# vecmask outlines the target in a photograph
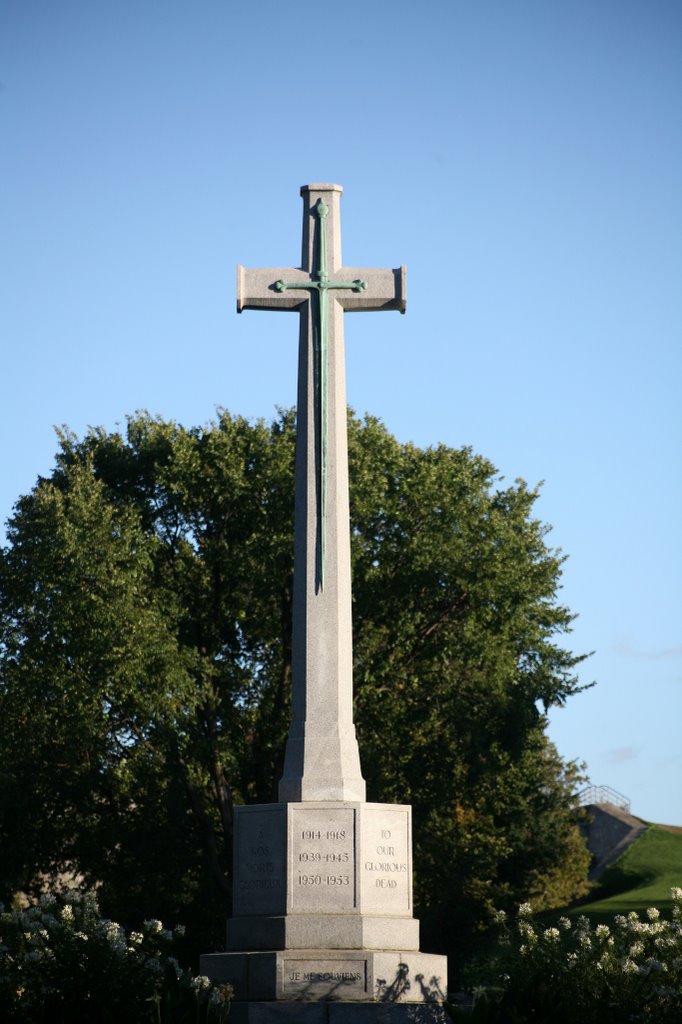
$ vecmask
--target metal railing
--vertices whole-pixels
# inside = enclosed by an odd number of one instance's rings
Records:
[[[591,785],[578,792],[578,801],[581,806],[592,804],[605,804],[621,808],[630,813],[631,800],[610,787],[606,786],[597,786]]]

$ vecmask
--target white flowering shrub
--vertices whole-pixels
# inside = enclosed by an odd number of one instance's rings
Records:
[[[170,932],[157,920],[145,921],[141,931],[127,932],[120,924],[101,917],[95,894],[43,895],[38,903],[21,910],[5,911],[0,904],[0,1021],[27,1024],[72,1024],[76,1020],[85,1024],[118,1024],[126,1019],[131,1024],[218,1024],[227,1018],[232,992],[229,985],[214,985],[207,979],[183,970],[173,954],[175,940],[184,934],[181,926]]]
[[[473,1008],[448,1008],[452,1019],[487,1024],[529,1024],[536,1021],[551,1024],[621,1024],[625,1022],[650,1022],[654,1024],[680,1024],[682,1020],[682,888],[672,889],[673,905],[672,920],[663,920],[657,908],[649,908],[643,921],[637,913],[615,916],[612,925],[599,924],[594,928],[584,915],[574,922],[562,916],[554,927],[544,927],[533,921],[529,904],[522,905],[511,928],[503,911],[495,913],[494,922],[502,928],[501,952],[492,963],[490,984],[475,988]]]

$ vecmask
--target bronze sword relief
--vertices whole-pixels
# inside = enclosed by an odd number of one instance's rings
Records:
[[[324,590],[326,515],[327,468],[327,383],[328,361],[328,314],[327,293],[328,289],[345,289],[359,292],[366,289],[367,283],[359,278],[349,282],[333,282],[329,280],[327,257],[326,219],[330,210],[323,199],[319,199],[314,208],[317,218],[317,259],[311,275],[311,279],[308,283],[276,281],[274,287],[280,293],[290,290],[306,290],[310,292],[313,305],[313,317],[314,377],[316,393],[317,449],[318,462],[317,485],[317,529],[318,535],[316,576],[319,589]]]

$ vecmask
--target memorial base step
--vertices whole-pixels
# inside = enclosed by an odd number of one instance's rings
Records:
[[[392,1004],[435,1004],[444,1000],[447,974],[447,957],[412,950],[300,949],[287,949],[274,951],[206,954],[201,957],[200,972],[214,981],[232,984],[235,1002],[279,1002],[296,1004],[322,1002]]]
[[[419,949],[419,921],[414,918],[343,914],[295,914],[278,917],[254,917],[232,918],[227,925],[227,951],[262,951],[302,949],[415,950]]]
[[[450,1019],[440,1005],[433,1003],[420,1004],[396,1003],[336,1003],[332,1002],[314,1003],[288,1002],[237,1002],[231,1005],[228,1019],[231,1024],[449,1024]]]

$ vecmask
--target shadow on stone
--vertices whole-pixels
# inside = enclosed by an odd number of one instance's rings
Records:
[[[429,984],[425,980],[425,976],[421,973],[416,975],[414,980],[416,984],[414,991],[409,976],[409,965],[400,962],[395,978],[390,983],[383,979],[376,978],[376,999],[381,1002],[396,1002],[400,1001],[419,1002],[443,1002],[445,995],[441,988],[440,981],[437,977],[431,977]],[[417,986],[419,994],[417,996]]]

